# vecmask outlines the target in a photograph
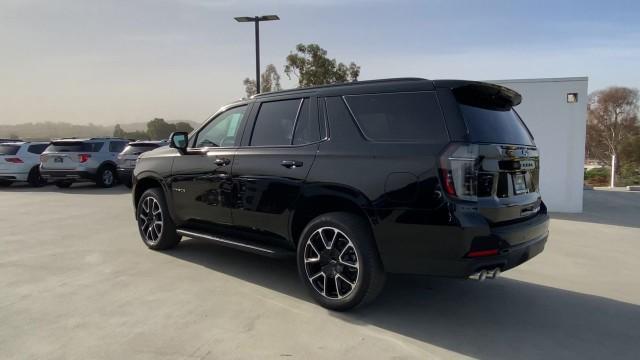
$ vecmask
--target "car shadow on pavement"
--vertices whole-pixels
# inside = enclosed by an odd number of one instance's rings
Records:
[[[50,192],[68,194],[106,195],[122,194],[131,192],[132,190],[123,185],[117,185],[111,188],[102,188],[92,183],[86,182],[88,183],[77,183],[68,188],[59,188],[53,184],[49,184],[45,186],[36,188],[32,187],[27,184],[14,184],[9,187],[4,187],[0,188],[0,193],[5,192]]]
[[[583,213],[552,213],[551,216],[554,219],[603,224],[629,227],[640,228],[640,192],[617,191],[595,190],[585,190],[583,196]]]
[[[346,313],[328,312],[327,316],[331,316],[356,325],[373,326],[461,354],[481,359],[574,358],[637,358],[640,347],[640,306],[596,296],[510,279],[505,277],[480,283],[474,281],[398,275],[390,276],[382,295],[372,305]],[[276,260],[234,250],[204,241],[188,239],[166,254],[308,302],[313,302],[297,275],[294,259]]]

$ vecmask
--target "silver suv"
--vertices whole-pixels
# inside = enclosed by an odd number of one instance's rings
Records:
[[[40,171],[43,178],[53,181],[59,188],[68,188],[75,181],[91,181],[102,187],[112,187],[117,182],[116,167],[117,156],[130,141],[126,139],[116,138],[91,138],[89,139],[65,139],[52,141],[48,148],[42,153],[40,161]]]
[[[143,153],[159,147],[170,145],[166,139],[161,141],[140,141],[130,142],[126,148],[117,156],[117,169],[119,181],[131,189],[132,186],[132,174],[139,156]]]

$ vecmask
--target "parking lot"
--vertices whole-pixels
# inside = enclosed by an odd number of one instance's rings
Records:
[[[14,187],[0,191],[0,358],[17,359],[209,359],[344,358],[393,359],[467,356],[486,359],[537,358],[639,358],[640,344],[640,193],[585,190],[585,214],[554,214],[549,242],[544,253],[496,280],[482,282],[402,276],[391,277],[381,297],[373,305],[347,313],[332,313],[313,303],[297,277],[295,262],[269,259],[196,240],[184,240],[176,249],[165,252],[148,251],[138,236],[128,189],[122,186],[110,189],[76,185],[69,189]]]

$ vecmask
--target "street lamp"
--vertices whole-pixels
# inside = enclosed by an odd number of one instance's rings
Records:
[[[264,16],[244,17],[235,17],[235,20],[239,22],[255,22],[255,35],[256,57],[256,93],[260,93],[260,67],[259,44],[259,22],[264,21],[268,21],[279,20],[279,17],[276,15],[262,15]]]

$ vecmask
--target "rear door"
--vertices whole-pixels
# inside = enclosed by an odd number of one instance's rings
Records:
[[[320,126],[318,119],[317,102],[315,97],[306,97],[271,101],[264,100],[254,105],[252,120],[248,122],[241,146],[236,153],[233,168],[233,176],[235,205],[232,212],[234,225],[288,239],[288,220],[293,205],[313,164],[324,130]]]

